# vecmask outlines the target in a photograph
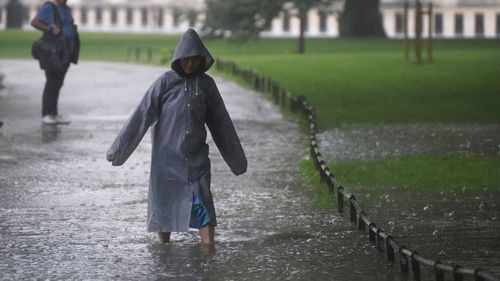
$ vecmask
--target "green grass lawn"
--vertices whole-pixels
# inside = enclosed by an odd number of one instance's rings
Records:
[[[248,55],[227,56],[239,65],[255,69],[258,72],[272,77],[294,94],[305,96],[316,109],[318,114],[318,125],[320,130],[356,123],[454,122],[476,122],[483,123],[500,122],[500,81],[496,78],[500,76],[500,41],[485,42],[485,48],[478,48],[466,43],[463,49],[440,50],[438,45],[435,51],[435,61],[431,64],[402,63],[402,55],[398,48],[400,42],[396,41],[372,43],[366,40],[366,46],[376,45],[373,51],[365,50],[362,45],[350,52],[343,50],[335,51],[335,42],[324,42],[332,45],[332,53],[314,53],[303,55],[292,54]],[[491,48],[492,43],[497,43],[497,48]],[[457,41],[457,46],[464,41]],[[387,46],[386,52],[382,46]]]
[[[302,55],[296,53],[297,43],[296,39],[262,39],[238,45],[218,40],[204,42],[216,58],[233,61],[243,68],[251,68],[261,74],[270,76],[295,95],[303,95],[316,109],[318,126],[320,130],[362,123],[374,124],[439,122],[444,123],[500,123],[500,40],[439,40],[434,43],[434,62],[418,64],[413,62],[403,63],[402,44],[401,40],[327,39],[307,39],[307,53]],[[449,157],[437,156],[420,156],[329,165],[337,176],[340,183],[347,187],[369,183],[373,186],[387,185],[408,186],[423,189],[434,189],[439,186],[481,188],[485,186],[500,187],[499,172],[499,155],[475,156],[454,155]],[[82,43],[81,60],[94,60],[125,61],[134,55],[131,48],[142,47],[154,49],[153,63],[159,63],[162,58],[168,58],[179,39],[179,35],[90,33],[82,32],[81,37]],[[0,58],[30,58],[31,42],[41,35],[37,32],[10,31],[0,31]],[[468,177],[465,183],[455,181],[466,173]],[[140,62],[147,62],[143,52]]]
[[[500,62],[500,40],[443,40],[435,42],[434,62],[430,64],[402,63],[401,40],[325,39],[311,39],[307,41],[307,53],[303,55],[295,53],[297,43],[295,39],[263,39],[245,44],[234,45],[221,40],[205,42],[215,57],[236,62],[241,67],[253,69],[262,74],[270,76],[294,94],[305,96],[316,109],[318,114],[318,126],[320,130],[358,123],[454,122],[500,123]],[[135,54],[131,48],[144,47],[154,49],[153,61],[157,63],[171,53],[179,39],[179,35],[103,33],[81,33],[82,44],[81,59],[123,61]],[[31,42],[39,36],[38,32],[9,31],[0,31],[0,58],[29,58]],[[140,61],[145,62],[146,56],[143,50]]]

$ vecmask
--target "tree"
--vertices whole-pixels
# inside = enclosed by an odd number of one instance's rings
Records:
[[[380,0],[345,0],[343,12],[341,14],[339,20],[339,30],[340,36],[345,37],[368,36],[380,36],[385,37],[385,32],[383,28],[382,19],[379,7],[380,7]]]
[[[260,32],[269,28],[272,20],[280,11],[284,0],[267,1],[269,0],[206,0],[206,19],[204,31],[216,36],[223,36],[229,33],[231,37],[241,40],[245,40],[258,37]]]
[[[305,31],[308,18],[307,15],[310,10],[315,7],[323,8],[324,9],[329,6],[333,2],[337,0],[294,0],[290,2],[292,2],[294,7],[297,9],[299,21],[300,22],[299,43],[298,52],[301,54],[305,53]]]

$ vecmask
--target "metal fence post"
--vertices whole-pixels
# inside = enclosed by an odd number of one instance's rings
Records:
[[[352,223],[356,223],[357,217],[357,211],[354,205],[353,201],[357,200],[355,199],[357,198],[353,195],[351,195],[349,199],[350,204],[350,219]]]
[[[463,276],[462,274],[458,272],[458,270],[460,267],[461,266],[457,265],[453,268],[453,275],[454,281],[463,281]]]
[[[438,259],[434,264],[434,272],[436,280],[437,281],[444,281],[444,271],[438,268],[438,264],[440,264],[440,262]]]
[[[338,189],[337,195],[338,211],[339,213],[343,213],[343,203],[344,205],[343,196],[343,188],[341,185]]]
[[[399,250],[399,257],[400,263],[401,273],[407,275],[409,271],[409,267],[408,258],[402,251],[403,249],[407,249],[403,246],[401,246]]]
[[[373,244],[375,244],[376,240],[376,234],[374,230],[371,228],[376,228],[376,224],[373,222],[371,222],[368,227],[369,238],[369,242]]]
[[[394,252],[395,250],[390,242],[391,240],[392,242],[392,236],[389,235],[386,239],[385,241],[386,243],[386,249],[387,261],[393,263],[395,259],[395,255]]]
[[[383,238],[381,233],[385,233],[384,232],[382,229],[378,229],[377,233],[376,234],[376,246],[378,251],[380,252],[384,252],[385,250],[385,243],[386,245],[384,238]]]
[[[415,251],[411,254],[412,270],[414,278],[415,281],[421,281],[420,268],[420,263],[413,257],[416,255],[418,255],[419,254]]]
[[[363,211],[360,211],[359,215],[358,226],[358,230],[365,230],[365,225],[366,227],[364,220],[361,218],[366,215],[365,214]]]

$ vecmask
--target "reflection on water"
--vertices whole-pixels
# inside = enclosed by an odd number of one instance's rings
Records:
[[[42,140],[43,143],[48,143],[53,142],[57,140],[61,132],[61,131],[60,127],[56,124],[42,124],[41,126]]]

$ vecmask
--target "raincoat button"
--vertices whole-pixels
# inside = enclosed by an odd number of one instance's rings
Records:
[[[189,134],[190,131],[188,130],[186,130],[186,134]]]
[[[190,107],[190,104],[187,104],[187,107]]]

